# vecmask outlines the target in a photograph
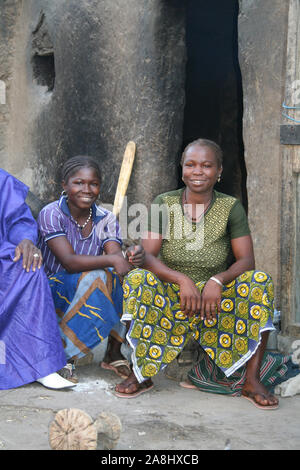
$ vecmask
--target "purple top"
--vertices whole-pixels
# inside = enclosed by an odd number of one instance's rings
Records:
[[[64,270],[63,267],[48,247],[47,242],[52,239],[61,236],[66,236],[75,253],[81,255],[102,255],[104,244],[108,241],[117,241],[121,246],[122,242],[120,228],[117,220],[113,213],[100,206],[92,204],[92,230],[88,237],[83,237],[80,229],[70,213],[67,202],[66,196],[61,196],[59,200],[51,203],[44,207],[39,214],[38,218],[39,236],[38,244],[42,252],[45,271],[48,276]]]

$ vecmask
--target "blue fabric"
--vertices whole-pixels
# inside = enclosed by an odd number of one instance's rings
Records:
[[[25,201],[28,189],[25,185],[0,168],[0,297],[0,389],[8,389],[18,387],[36,380],[60,369],[67,363],[60,335],[52,297],[47,278],[42,268],[35,272],[31,271],[27,273],[22,267],[22,258],[17,262],[13,261],[17,244],[25,238],[37,243],[37,225]]]
[[[67,358],[79,358],[84,356],[91,349],[102,342],[113,330],[121,340],[125,337],[126,330],[125,325],[120,324],[120,318],[122,311],[123,291],[122,286],[117,276],[110,268],[106,270],[96,270],[88,272],[71,274],[66,272],[59,272],[49,278],[49,281],[58,317],[59,324]]]

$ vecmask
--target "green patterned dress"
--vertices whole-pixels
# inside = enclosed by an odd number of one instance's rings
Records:
[[[180,309],[179,286],[162,281],[150,271],[135,269],[126,276],[123,286],[124,294],[123,321],[131,321],[127,338],[133,350],[132,359],[134,372],[140,383],[155,375],[178,356],[192,336],[196,340],[219,368],[228,377],[247,362],[255,352],[261,340],[261,332],[273,329],[273,282],[269,275],[259,270],[247,271],[223,287],[221,306],[221,312],[214,321],[201,320],[197,315],[189,319]],[[201,291],[210,277],[227,269],[233,261],[231,246],[231,239],[250,234],[245,212],[237,199],[215,191],[210,208],[199,223],[190,223],[184,215],[182,207],[182,189],[162,194],[154,200],[156,218],[151,217],[149,223],[149,231],[163,235],[160,259],[170,268],[188,275]],[[157,207],[161,209],[157,218]]]

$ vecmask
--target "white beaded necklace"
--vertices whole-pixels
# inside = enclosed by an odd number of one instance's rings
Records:
[[[74,220],[76,224],[81,230],[85,228],[90,220],[92,216],[92,208],[90,208],[90,212],[88,217],[86,221],[83,225],[80,225],[74,218]]]

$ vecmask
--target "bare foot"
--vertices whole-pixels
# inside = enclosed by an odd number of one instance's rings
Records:
[[[106,369],[110,369],[114,371],[117,375],[123,378],[127,378],[131,374],[131,370],[129,362],[125,359],[121,353],[121,345],[122,343],[117,340],[113,336],[109,336],[108,341],[106,353],[104,358],[100,366]]]
[[[197,389],[197,385],[196,387],[188,378],[186,380],[179,383],[180,386],[184,388],[191,389]]]
[[[135,376],[133,372],[132,372],[129,377],[115,387],[116,396],[126,398],[132,398],[137,396],[143,393],[148,391],[153,388],[153,382],[149,379],[141,383],[139,383]]]
[[[268,409],[273,409],[278,407],[279,400],[272,394],[268,390],[261,382],[257,381],[246,381],[243,387],[242,391],[242,395],[250,400],[256,406],[260,408]]]
[[[72,362],[68,362],[63,368],[56,372],[61,376],[61,377],[74,383],[78,383],[78,377],[76,373],[74,364]]]
[[[108,362],[103,361],[100,363],[100,367],[107,370],[113,371],[117,375],[122,378],[125,379],[129,376],[131,372],[131,368],[129,363],[128,361],[124,359]]]

